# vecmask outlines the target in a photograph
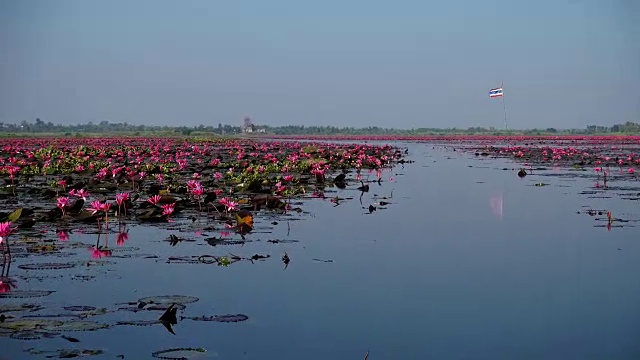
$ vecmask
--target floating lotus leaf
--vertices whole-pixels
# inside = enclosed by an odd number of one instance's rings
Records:
[[[65,269],[74,267],[78,264],[72,263],[38,263],[34,264],[29,264],[19,265],[18,268],[25,270],[50,270]]]
[[[10,338],[18,340],[37,340],[42,338],[39,334],[31,332],[13,332],[10,336]]]
[[[108,328],[108,325],[91,321],[71,321],[56,325],[47,325],[42,327],[43,330],[55,332],[83,331],[93,331]]]
[[[187,319],[197,321],[207,321],[231,323],[232,322],[239,322],[248,320],[248,316],[241,314],[227,314],[223,315],[204,316],[196,317],[180,317],[183,319]]]
[[[30,253],[46,253],[55,252],[57,249],[55,245],[51,244],[45,244],[41,245],[33,245],[26,248],[26,251]]]
[[[152,304],[185,304],[197,302],[199,298],[191,296],[181,295],[165,295],[161,296],[155,296],[142,298],[137,301],[141,303]]]
[[[88,306],[67,306],[63,307],[65,310],[72,311],[82,312],[96,310],[96,307]]]
[[[132,321],[120,321],[115,324],[117,325],[121,325],[140,326],[147,326],[159,324],[161,323],[157,320],[136,320]]]
[[[42,307],[38,305],[32,304],[4,304],[0,305],[0,313],[10,312],[25,311],[36,311],[42,309]]]
[[[202,348],[175,348],[159,351],[153,352],[152,357],[161,359],[174,360],[185,360],[204,356],[206,350]]]
[[[137,251],[141,249],[138,247],[117,247],[110,250],[113,252],[111,253],[128,252]]]
[[[47,296],[53,293],[55,291],[35,290],[17,290],[9,292],[0,293],[0,298],[25,298],[40,297]]]
[[[112,261],[102,260],[90,260],[88,261],[82,261],[78,263],[78,265],[87,267],[92,266],[103,266],[116,264],[116,263]]]
[[[45,318],[33,318],[31,319],[21,319],[10,321],[6,321],[0,324],[0,328],[8,329],[16,331],[28,331],[38,329],[47,326],[58,326],[64,323],[61,321]]]

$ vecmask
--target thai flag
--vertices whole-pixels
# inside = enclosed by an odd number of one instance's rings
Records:
[[[490,90],[489,92],[489,96],[492,98],[502,97],[503,95],[503,91],[502,87],[498,87],[500,88],[495,88]]]

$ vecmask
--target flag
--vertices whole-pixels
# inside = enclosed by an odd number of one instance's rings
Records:
[[[489,90],[489,96],[492,98],[502,97],[503,95],[503,91],[502,87],[498,87],[500,88],[496,88]]]

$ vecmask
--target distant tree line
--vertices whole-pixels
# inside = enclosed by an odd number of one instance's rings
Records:
[[[242,127],[219,123],[216,125],[178,126],[137,125],[126,123],[112,123],[108,121],[103,121],[96,123],[90,121],[84,124],[70,125],[63,125],[46,122],[38,118],[31,122],[25,120],[18,124],[0,122],[0,132],[13,134],[30,133],[43,133],[62,134],[68,136],[86,133],[94,134],[107,133],[131,133],[135,134],[150,133],[189,135],[196,133],[207,134],[229,135],[242,133]],[[289,125],[287,126],[255,126],[264,130],[264,134],[289,135],[407,135],[432,134],[436,135],[447,134],[504,134],[506,131],[490,127],[470,127],[465,129],[453,128],[423,128],[403,129],[385,128],[373,126],[358,128],[352,127]],[[511,130],[512,133],[531,135],[544,134],[640,134],[640,124],[632,122],[627,122],[623,124],[616,124],[612,126],[589,125],[584,129],[561,129],[551,128],[541,129]]]

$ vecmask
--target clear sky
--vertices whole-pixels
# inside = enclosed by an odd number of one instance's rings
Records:
[[[640,0],[523,0],[415,1],[339,0],[307,1],[296,0],[124,1],[20,1],[0,0],[0,122],[34,121],[36,117],[56,123],[71,124],[103,121],[161,125],[240,124],[246,114],[257,124],[288,125],[380,126],[401,128],[434,127],[503,126],[502,100],[488,98],[488,90],[503,82],[510,128],[581,128],[591,124],[610,124],[640,119]]]

